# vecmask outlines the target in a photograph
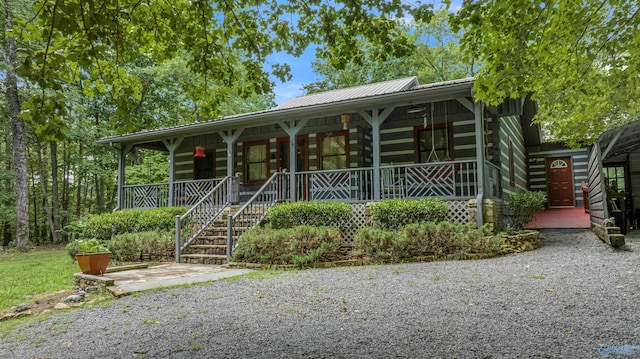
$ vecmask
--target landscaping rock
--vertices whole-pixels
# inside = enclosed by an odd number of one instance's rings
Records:
[[[54,309],[58,310],[63,309],[68,309],[71,307],[68,305],[63,303],[59,303],[54,306]]]
[[[65,303],[72,302],[78,302],[83,301],[85,296],[85,292],[81,290],[80,290],[77,295],[71,295],[65,298],[64,301]]]
[[[86,287],[85,287],[84,291],[88,293],[98,292],[100,290],[99,286],[88,286]]]
[[[29,305],[27,304],[19,304],[18,306],[17,304],[15,311],[16,313],[23,312],[29,309]]]

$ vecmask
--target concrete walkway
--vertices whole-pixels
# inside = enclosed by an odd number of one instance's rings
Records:
[[[237,269],[227,268],[226,266],[189,264],[168,263],[145,268],[120,271],[106,273],[102,278],[114,280],[114,287],[118,296],[126,295],[137,292],[166,287],[206,282],[247,274],[253,271],[249,269]]]

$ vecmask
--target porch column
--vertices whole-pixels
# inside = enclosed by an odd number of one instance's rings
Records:
[[[175,192],[174,188],[175,176],[175,151],[181,144],[184,138],[183,136],[179,138],[165,139],[161,140],[169,152],[169,164],[170,168],[169,175],[169,185],[168,204],[169,208],[175,204]]]
[[[244,130],[244,128],[240,128],[233,130],[234,129],[218,132],[223,139],[227,145],[227,176],[231,177],[235,175],[234,170],[235,170],[234,157],[234,146],[240,136]]]
[[[125,171],[126,162],[125,164],[126,155],[134,147],[131,145],[121,145],[119,149],[118,164],[118,174],[117,197],[117,209],[119,210],[123,209],[125,197],[124,199]],[[112,143],[112,147],[116,148],[115,147]]]
[[[474,105],[475,124],[476,150],[476,170],[478,189],[476,201],[477,209],[477,223],[478,227],[482,226],[484,222],[483,219],[483,208],[482,204],[485,179],[484,171],[485,161],[485,153],[483,117],[484,105],[482,102],[478,101]]]
[[[372,128],[373,168],[373,182],[374,200],[377,201],[381,199],[381,187],[380,166],[381,160],[380,137],[380,127],[395,108],[395,106],[387,107],[380,114],[379,109],[373,109],[370,114],[364,111],[360,111],[359,113],[369,124]]]
[[[299,120],[296,125],[296,120],[292,120],[288,122],[283,121],[278,123],[282,127],[289,136],[289,180],[289,184],[290,202],[296,202],[296,179],[295,179],[297,168],[297,164],[296,137],[300,130],[308,123],[308,118],[303,120]]]

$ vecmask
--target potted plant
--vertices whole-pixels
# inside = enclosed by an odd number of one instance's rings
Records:
[[[67,249],[72,257],[75,256],[82,272],[86,274],[100,275],[104,273],[109,262],[111,254],[105,245],[100,241],[94,238],[91,239],[77,240],[68,244]]]

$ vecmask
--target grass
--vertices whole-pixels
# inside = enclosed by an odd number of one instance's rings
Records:
[[[10,251],[0,255],[0,289],[0,312],[4,312],[17,304],[28,302],[28,296],[38,294],[57,291],[63,289],[70,289],[74,286],[73,274],[79,271],[78,265],[72,262],[66,251],[63,247],[50,248],[44,249],[37,249],[24,253]]]

